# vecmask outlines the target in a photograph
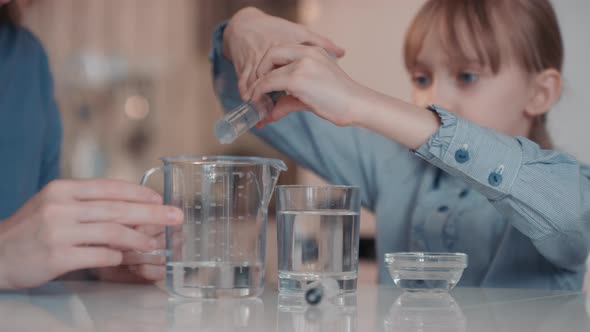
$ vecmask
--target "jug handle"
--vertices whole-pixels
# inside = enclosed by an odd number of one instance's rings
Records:
[[[156,167],[152,168],[145,172],[140,181],[140,185],[145,186],[150,176],[154,174],[155,172],[164,170],[163,169],[163,166],[159,166],[161,167]]]
[[[156,167],[152,168],[145,172],[140,181],[140,185],[145,186],[146,186],[149,177],[158,171],[162,171],[164,166],[159,166],[161,167]],[[137,252],[144,255],[163,255],[167,254],[165,249],[160,249],[162,250],[155,250],[147,252]]]

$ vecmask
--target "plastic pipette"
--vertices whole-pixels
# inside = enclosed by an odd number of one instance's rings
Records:
[[[268,116],[268,115],[280,97],[287,95],[284,91],[277,91],[264,94],[257,100],[250,100],[238,106],[229,112],[215,124],[215,134],[218,141],[223,144],[227,144],[231,143],[238,137],[253,127],[259,122]]]

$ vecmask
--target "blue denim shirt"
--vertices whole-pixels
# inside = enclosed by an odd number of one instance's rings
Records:
[[[412,251],[463,252],[469,254],[469,264],[458,286],[506,287],[578,290],[582,287],[590,240],[590,170],[565,153],[543,149],[525,137],[512,137],[484,128],[441,109],[432,108],[441,118],[441,128],[422,146],[413,152],[389,139],[367,130],[355,127],[338,127],[308,112],[292,113],[280,121],[266,126],[262,130],[254,128],[254,133],[302,165],[314,171],[332,183],[361,186],[363,205],[376,213],[377,221],[376,237],[380,282],[388,284],[392,281],[384,266],[384,254],[389,252]],[[214,87],[225,110],[229,110],[241,103],[234,66],[222,56],[223,23],[215,33],[210,58],[213,68]]]
[[[0,154],[2,158],[0,165],[0,221],[11,215],[48,182],[58,176],[61,139],[61,131],[60,116],[53,97],[52,84],[47,57],[39,41],[26,29],[6,24],[0,24]]]

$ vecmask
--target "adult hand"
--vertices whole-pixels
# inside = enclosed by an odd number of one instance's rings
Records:
[[[183,216],[182,211],[175,207],[162,205],[162,198],[149,188],[117,180],[95,179],[93,180],[59,180],[51,182],[8,219],[0,223],[0,288],[21,288],[37,286],[68,272],[86,268],[100,268],[117,266],[124,262],[124,251],[149,251],[162,247],[158,240],[133,228],[138,225],[177,225],[182,223]]]
[[[149,283],[164,279],[165,275],[165,264],[166,260],[164,255],[156,254],[148,254],[136,251],[122,251],[122,261],[119,266],[99,268],[94,270],[98,279],[105,281],[132,283]],[[157,240],[158,245],[157,249],[165,249],[165,227],[158,225],[145,225],[135,227],[134,229]]]

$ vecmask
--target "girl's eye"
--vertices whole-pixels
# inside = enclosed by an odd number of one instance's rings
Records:
[[[477,74],[468,72],[462,72],[458,74],[458,79],[459,83],[464,84],[468,84],[476,82],[479,78],[479,77]]]
[[[414,76],[413,80],[415,85],[419,87],[426,87],[430,85],[432,80],[431,79],[430,77],[422,75],[416,75],[418,76]]]

